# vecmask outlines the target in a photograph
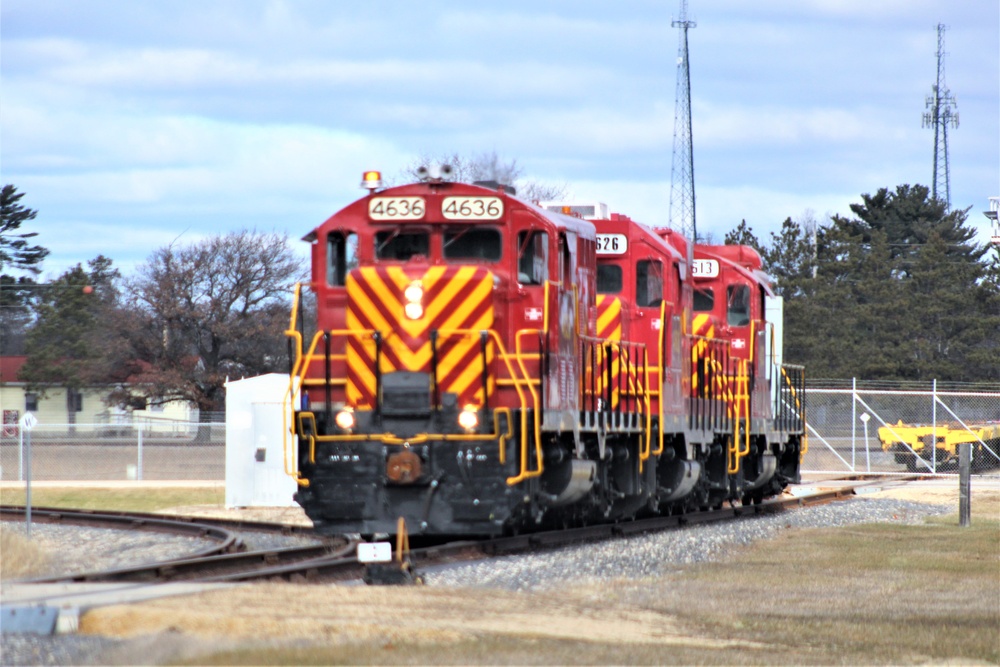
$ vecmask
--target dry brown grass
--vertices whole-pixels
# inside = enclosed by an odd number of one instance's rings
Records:
[[[28,540],[24,534],[10,529],[0,529],[0,573],[3,579],[29,577],[45,571],[49,561],[48,551],[42,542],[37,539]]]
[[[618,581],[591,588],[577,587],[552,595],[425,588],[400,589],[259,584],[215,593],[91,611],[82,618],[82,631],[132,638],[115,662],[195,664],[678,664],[775,665],[798,664],[1000,664],[1000,493],[974,491],[972,528],[958,528],[957,514],[936,518],[922,526],[884,524],[837,529],[787,531],[775,540],[754,544],[727,561],[677,569],[665,564],[662,576],[646,581]],[[936,496],[922,488],[912,500],[957,503],[957,493],[947,488]],[[188,497],[159,499],[159,508],[196,503]]]
[[[189,651],[196,643],[202,651],[182,664],[704,664],[709,665],[1000,664],[1000,494],[979,495],[971,529],[959,528],[956,514],[919,526],[884,524],[820,530],[789,530],[774,541],[758,542],[727,561],[677,569],[665,564],[663,576],[645,581],[620,581],[548,594],[474,590],[357,588],[263,584],[189,598],[166,599],[147,604],[98,610],[84,616],[83,630],[119,636],[174,634]]]

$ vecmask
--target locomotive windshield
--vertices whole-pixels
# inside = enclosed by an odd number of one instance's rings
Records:
[[[464,227],[446,231],[443,238],[443,255],[446,260],[458,260],[477,259],[489,261],[499,261],[502,254],[501,235],[499,231],[495,229],[480,227]]]
[[[750,288],[746,285],[730,285],[727,289],[727,321],[730,326],[744,326],[750,324]]]
[[[712,288],[706,288],[702,289],[695,289],[694,292],[693,309],[697,312],[709,312],[713,310],[714,306],[714,293]]]
[[[518,235],[518,281],[524,285],[542,285],[548,278],[548,234],[542,231],[520,231]]]
[[[375,238],[376,250],[375,254],[377,259],[400,260],[406,260],[418,255],[429,256],[429,234],[425,231],[402,231],[398,229],[388,231],[381,231],[377,233]]]
[[[616,264],[604,263],[599,262],[597,266],[597,293],[604,294],[616,294],[621,292],[623,280],[622,275],[622,268]]]
[[[642,260],[636,263],[636,306],[649,307],[659,306],[663,296],[662,265],[659,261]]]
[[[327,283],[332,286],[345,286],[347,272],[358,266],[357,257],[357,235],[353,233],[331,232],[327,238]]]

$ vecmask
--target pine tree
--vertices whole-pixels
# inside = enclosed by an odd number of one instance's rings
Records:
[[[35,323],[27,333],[26,344],[27,361],[21,371],[21,379],[28,383],[29,390],[44,394],[46,387],[56,385],[76,390],[92,384],[107,382],[106,351],[104,342],[108,337],[108,312],[116,307],[117,295],[116,282],[120,276],[108,258],[100,256],[88,262],[88,270],[79,264],[65,272],[53,282],[36,288]]]

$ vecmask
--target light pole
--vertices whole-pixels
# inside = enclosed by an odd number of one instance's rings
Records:
[[[868,442],[868,423],[870,419],[870,415],[866,412],[863,412],[860,416],[861,421],[863,422],[866,454],[866,462],[867,472],[871,472],[870,467],[870,458]]]

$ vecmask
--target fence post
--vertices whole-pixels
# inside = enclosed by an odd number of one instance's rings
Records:
[[[932,472],[936,473],[936,457],[937,429],[936,411],[937,401],[936,389],[937,381],[935,377],[932,382],[932,437],[931,460]]]
[[[18,424],[19,450],[19,468],[18,481],[24,481],[24,429]]]
[[[136,477],[137,481],[141,481],[143,478],[143,431],[141,421],[138,430],[137,453],[137,472]]]
[[[969,527],[971,523],[971,481],[970,477],[971,471],[971,442],[959,443],[959,475],[960,497],[960,506],[959,511],[961,527]]]
[[[26,536],[29,541],[31,538],[32,511],[31,464],[31,432],[28,428],[26,448],[26,526]],[[25,430],[22,424],[21,431]]]
[[[856,471],[855,455],[856,449],[856,425],[858,417],[857,416],[857,387],[856,378],[852,378],[852,434],[851,469],[852,473]]]
[[[866,472],[871,473],[868,433],[868,423],[870,419],[868,412],[863,412],[860,418],[864,425],[865,450],[866,456]]]

